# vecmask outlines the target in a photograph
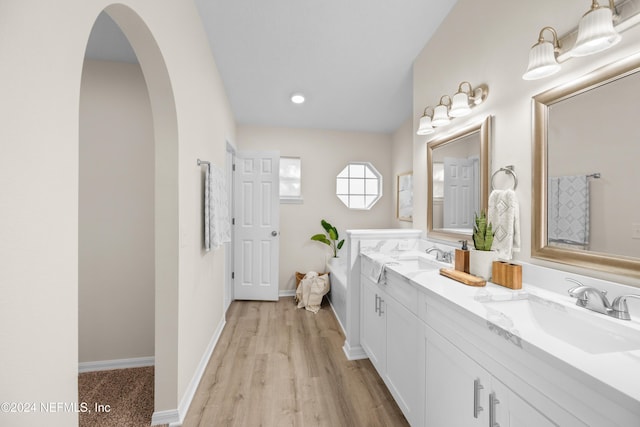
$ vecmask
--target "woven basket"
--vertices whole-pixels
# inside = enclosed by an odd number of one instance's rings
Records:
[[[306,273],[296,272],[295,271],[296,285],[296,290],[297,290],[302,279],[305,277]],[[321,276],[325,274],[329,274],[328,272],[326,272],[321,273],[317,273]],[[296,301],[298,301],[297,296],[295,298]]]

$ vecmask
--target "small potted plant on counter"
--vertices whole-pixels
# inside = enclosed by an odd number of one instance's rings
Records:
[[[321,242],[327,245],[332,249],[334,258],[337,258],[337,253],[339,249],[341,249],[344,243],[344,239],[339,240],[339,234],[336,228],[326,221],[327,220],[322,219],[321,224],[326,233],[326,234],[321,233],[313,235],[310,239]]]
[[[470,274],[480,277],[486,280],[490,280],[492,272],[492,264],[497,258],[497,252],[491,250],[494,236],[494,232],[492,228],[492,224],[487,221],[486,213],[482,210],[480,215],[474,214],[475,222],[473,232],[473,240],[475,250],[470,252],[469,266]]]

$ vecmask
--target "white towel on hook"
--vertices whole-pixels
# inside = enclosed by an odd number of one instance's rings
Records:
[[[208,165],[205,178],[204,211],[204,218],[205,250],[216,249],[226,242],[230,242],[230,224],[228,212],[228,196],[226,186],[225,178],[222,170],[214,165]]]
[[[488,223],[491,223],[494,234],[492,249],[497,251],[499,257],[508,260],[512,258],[513,252],[519,252],[521,243],[520,232],[519,204],[515,192],[510,189],[505,190],[493,190],[489,197],[487,216]]]

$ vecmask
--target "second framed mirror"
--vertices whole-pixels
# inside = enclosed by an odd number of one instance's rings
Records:
[[[427,146],[427,237],[439,240],[470,240],[473,230],[474,214],[487,209],[489,184],[489,161],[492,130],[492,116],[488,116],[480,123],[469,126],[430,141]]]

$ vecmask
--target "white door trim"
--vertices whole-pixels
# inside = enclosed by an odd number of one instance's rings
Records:
[[[225,250],[225,278],[223,302],[223,311],[225,314],[234,298],[234,281],[233,277],[234,265],[234,228],[232,224],[230,232],[230,241],[224,244]],[[226,144],[225,171],[227,191],[228,196],[229,218],[233,218],[234,210],[234,185],[233,170],[236,159],[236,150],[234,145],[227,139]]]

